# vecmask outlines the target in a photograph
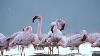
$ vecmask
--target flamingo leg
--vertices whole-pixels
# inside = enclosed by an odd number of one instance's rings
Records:
[[[79,53],[79,47],[77,47],[78,49],[78,55]]]
[[[3,56],[3,50],[1,50],[1,56]]]
[[[23,48],[23,52],[24,56],[25,56],[24,46]]]
[[[20,55],[23,56],[21,55],[22,51],[21,53],[21,47],[19,48],[20,52]]]
[[[49,47],[50,51],[50,56],[51,54],[51,47]]]
[[[21,55],[22,56],[22,47],[20,47]]]
[[[48,49],[48,54],[50,54],[50,47],[48,46],[47,45]]]
[[[21,56],[22,56],[24,51],[24,47],[22,45],[20,49],[21,49]]]
[[[18,52],[20,48],[18,44]]]
[[[58,47],[58,56],[59,56],[59,45]]]
[[[50,49],[51,47],[51,56],[53,53],[53,47],[51,45]]]
[[[53,45],[51,48],[52,56],[53,54]]]
[[[22,47],[22,52],[24,55],[25,56],[24,47]]]
[[[52,55],[53,53],[53,46],[52,48]]]
[[[24,56],[25,56],[25,52],[24,51]]]
[[[49,46],[48,48],[48,55],[49,53]]]

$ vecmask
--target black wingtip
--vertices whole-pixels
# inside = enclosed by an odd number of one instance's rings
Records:
[[[39,18],[37,17],[39,16],[34,16],[36,17],[33,17],[32,21],[34,24],[35,19]]]

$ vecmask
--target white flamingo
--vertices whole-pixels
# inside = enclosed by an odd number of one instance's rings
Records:
[[[32,27],[30,26],[28,26],[24,28],[23,31],[19,32],[18,32],[11,36],[14,36],[13,42],[12,40],[10,44],[9,43],[10,47],[18,46],[16,45],[21,45],[22,50],[21,51],[21,56],[23,55],[23,51],[25,46],[27,46],[28,48],[29,44],[32,44],[32,42],[35,42],[37,37],[37,35],[33,34],[32,31]],[[24,55],[25,56],[25,52]]]

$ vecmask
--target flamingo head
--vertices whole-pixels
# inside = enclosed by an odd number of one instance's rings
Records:
[[[60,31],[64,30],[65,26],[65,21],[62,19],[57,19],[57,20],[51,23],[51,30],[53,34],[53,30],[54,26],[57,26],[57,29],[61,30]]]
[[[32,27],[30,26],[26,26],[28,27],[23,28],[23,31],[27,31],[32,32]]]
[[[65,21],[62,19],[58,19],[57,18],[56,23],[58,27],[59,30],[60,28],[60,31],[64,30],[65,25]]]
[[[42,16],[34,16],[32,20],[33,24],[36,19],[37,19],[41,20]]]

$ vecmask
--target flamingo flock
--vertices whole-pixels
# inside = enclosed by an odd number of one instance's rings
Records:
[[[64,35],[62,31],[64,30],[66,23],[63,19],[58,19],[54,21],[50,24],[51,26],[51,27],[48,33],[46,34],[42,33],[42,16],[34,16],[32,20],[32,21],[34,24],[36,19],[38,22],[38,24],[37,33],[34,33],[32,29],[32,26],[27,26],[22,29],[23,30],[14,33],[10,36],[6,37],[8,36],[4,36],[1,32],[0,35],[0,46],[1,56],[3,56],[3,51],[6,50],[10,51],[10,49],[15,48],[17,47],[15,46],[20,46],[19,48],[21,52],[20,54],[21,56],[25,56],[24,48],[28,47],[31,43],[35,49],[42,49],[40,48],[45,49],[43,48],[48,47],[49,51],[48,50],[48,54],[53,54],[53,47],[57,47],[58,49],[58,55],[59,53],[59,46],[63,47],[64,48],[71,47],[72,51],[74,47],[77,47],[78,49],[78,54],[79,52],[79,46],[84,43],[87,42],[91,43],[91,47],[100,47],[100,33],[89,33],[85,30],[83,30],[77,34],[76,34],[69,36]]]

